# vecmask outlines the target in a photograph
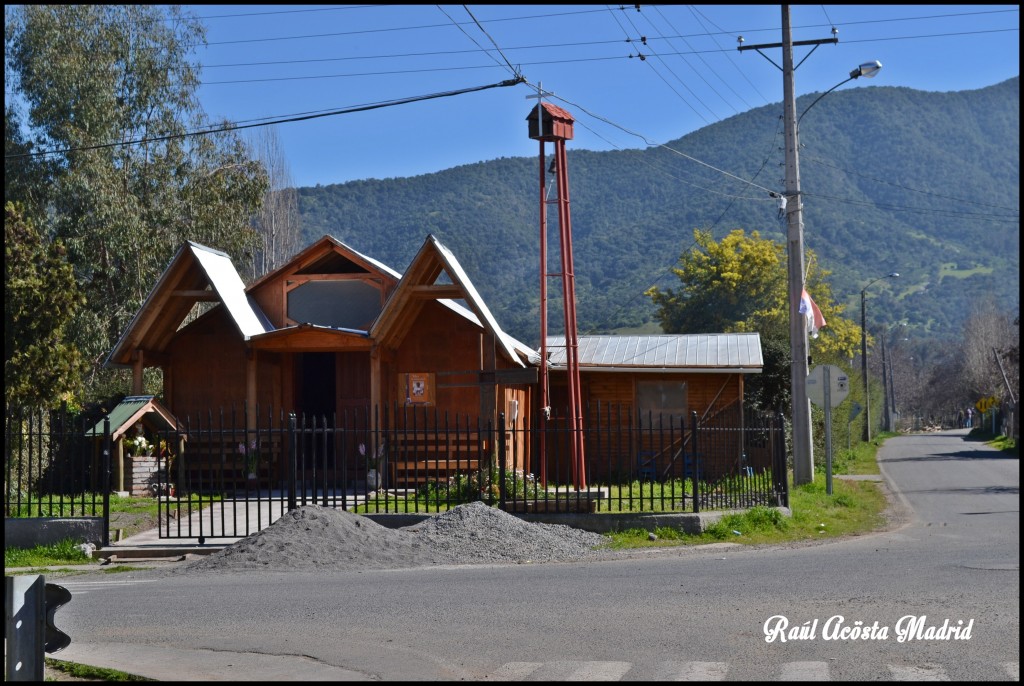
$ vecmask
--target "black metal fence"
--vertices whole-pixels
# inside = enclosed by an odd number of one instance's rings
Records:
[[[93,425],[84,418],[75,416],[65,408],[52,411],[37,411],[9,410],[5,412],[5,467],[4,510],[6,518],[71,517],[100,517],[104,519],[104,531],[109,532],[110,464],[109,425],[101,436],[87,437],[87,432]]]
[[[158,496],[160,537],[170,538],[244,537],[269,525],[284,512],[309,503],[364,513],[431,513],[478,499],[514,513],[551,512],[694,512],[767,506],[788,506],[787,466],[782,416],[744,416],[738,412],[721,412],[712,417],[641,414],[626,408],[600,406],[584,412],[582,452],[577,450],[576,432],[556,418],[511,422],[503,415],[487,423],[429,408],[352,409],[329,418],[257,411],[255,424],[245,422],[245,409],[216,413],[150,437],[150,443],[169,447],[155,455],[155,468],[149,476],[152,494]],[[59,510],[64,517],[106,510],[103,499],[113,488],[110,465],[98,458],[121,454],[107,436],[85,441],[85,425],[72,430],[51,418],[47,434],[29,418],[7,424],[7,516],[42,516]]]

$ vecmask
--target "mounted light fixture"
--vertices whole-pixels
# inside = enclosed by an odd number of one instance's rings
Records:
[[[881,61],[875,60],[875,61],[863,63],[850,72],[850,76],[823,93],[803,111],[798,118],[797,123],[801,120],[804,115],[820,100],[840,86],[850,81],[861,77],[872,78],[881,70],[882,66]]]
[[[875,60],[875,61],[864,63],[858,66],[857,68],[850,72],[850,78],[855,79],[860,77],[873,78],[883,66],[880,61]]]

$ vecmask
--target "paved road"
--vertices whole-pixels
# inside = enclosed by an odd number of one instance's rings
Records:
[[[164,680],[919,680],[1019,680],[1019,462],[964,438],[965,431],[888,440],[879,457],[883,473],[915,515],[899,530],[818,545],[751,548],[728,544],[591,564],[508,565],[345,573],[223,574],[194,578],[98,577],[67,581],[77,600],[68,606],[67,627],[75,642],[56,657],[121,669]],[[827,640],[820,625],[814,639],[767,642],[763,627],[775,615],[785,615],[796,627],[842,614],[850,627],[857,622],[893,627],[903,616],[926,617],[932,623],[973,621],[971,637],[960,640]]]

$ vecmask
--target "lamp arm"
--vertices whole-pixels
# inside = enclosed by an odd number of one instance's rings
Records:
[[[828,90],[823,93],[803,111],[799,117],[797,123],[798,125],[803,116],[820,100],[840,86],[856,78],[851,76],[851,77],[837,84]]]

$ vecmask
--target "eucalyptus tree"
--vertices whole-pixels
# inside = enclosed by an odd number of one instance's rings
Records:
[[[239,260],[251,255],[258,242],[249,220],[259,208],[266,185],[266,173],[227,122],[212,126],[197,101],[200,67],[192,58],[193,49],[205,40],[205,29],[196,18],[176,6],[134,5],[21,5],[5,8],[5,77],[8,100],[26,112],[17,132],[7,123],[7,141],[21,140],[25,156],[6,159],[5,172],[41,179],[46,189],[42,233],[62,240],[87,303],[74,322],[75,341],[90,364],[89,387],[93,396],[124,390],[124,384],[101,372],[102,363],[183,241],[190,240],[223,250]],[[4,183],[7,193],[23,191],[27,183]]]
[[[61,243],[44,239],[15,203],[7,202],[5,206],[5,314],[4,325],[5,347],[5,407],[11,410],[18,408],[53,408],[66,400],[73,400],[82,383],[83,363],[77,349],[68,343],[68,328],[76,312],[83,303]]]

